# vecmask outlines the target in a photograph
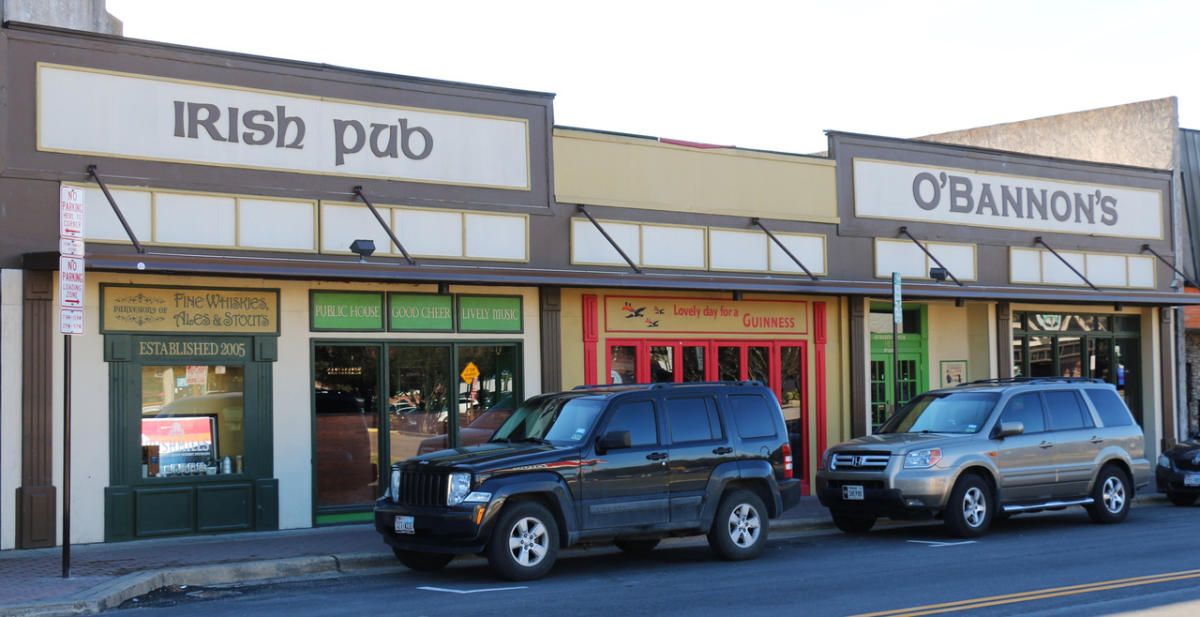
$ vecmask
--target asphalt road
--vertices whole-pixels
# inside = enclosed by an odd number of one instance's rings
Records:
[[[139,599],[130,617],[242,615],[269,616],[366,615],[411,616],[614,615],[696,616],[709,615],[925,615],[929,614],[1012,615],[1099,615],[1156,608],[1161,614],[1198,615],[1200,606],[1200,509],[1153,505],[1134,508],[1127,522],[1113,526],[1093,525],[1081,509],[1019,517],[997,524],[989,535],[971,544],[947,538],[939,524],[886,527],[861,538],[833,532],[773,536],[763,557],[751,562],[727,563],[714,560],[702,539],[675,540],[644,556],[632,557],[607,548],[576,552],[560,559],[549,578],[524,584],[496,580],[479,559],[456,562],[437,575],[396,572],[253,586],[182,590]]]

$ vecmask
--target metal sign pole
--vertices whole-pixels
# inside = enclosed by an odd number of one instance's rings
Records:
[[[898,328],[902,322],[902,300],[901,277],[900,273],[892,272],[893,309],[892,330],[892,364],[893,398],[892,415],[898,409],[900,402],[900,381],[898,357]]]
[[[62,578],[70,578],[70,550],[71,542],[70,538],[71,520],[70,514],[71,494],[71,363],[72,335],[66,334],[64,338],[64,386],[63,457],[63,516],[62,561]]]

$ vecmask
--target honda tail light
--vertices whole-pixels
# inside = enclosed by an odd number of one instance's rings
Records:
[[[782,447],[784,472],[783,477],[785,479],[794,479],[794,465],[792,451],[791,447],[789,443],[784,443]]]

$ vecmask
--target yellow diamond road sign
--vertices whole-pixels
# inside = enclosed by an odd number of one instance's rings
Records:
[[[472,362],[469,362],[459,375],[468,385],[472,383],[480,376],[480,372],[476,365]]]

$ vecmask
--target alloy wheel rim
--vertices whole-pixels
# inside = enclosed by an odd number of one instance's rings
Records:
[[[976,528],[982,525],[986,518],[987,514],[987,505],[986,498],[982,490],[977,487],[971,487],[965,493],[962,506],[964,519],[967,524],[972,528]]]
[[[1126,502],[1125,491],[1123,483],[1120,479],[1114,476],[1110,476],[1105,481],[1103,485],[1102,494],[1104,505],[1108,512],[1115,514],[1120,512],[1123,509]]]
[[[531,517],[524,517],[516,522],[509,533],[509,550],[515,562],[524,567],[533,567],[542,562],[548,552],[549,544],[548,532],[544,524],[538,519]]]
[[[755,544],[760,536],[761,526],[761,520],[756,509],[750,505],[744,503],[736,506],[732,511],[728,520],[728,533],[734,544],[742,548],[746,548]]]

